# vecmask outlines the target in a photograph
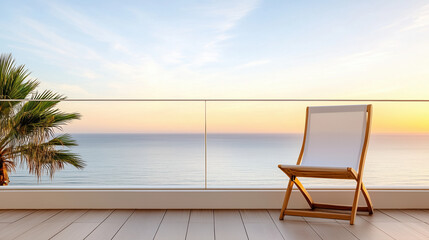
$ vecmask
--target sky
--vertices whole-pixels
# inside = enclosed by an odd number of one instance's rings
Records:
[[[409,0],[321,1],[272,1],[250,0],[201,1],[1,1],[0,6],[0,53],[12,53],[18,63],[26,65],[41,83],[41,89],[52,89],[71,98],[252,98],[429,99],[429,2]],[[64,103],[64,109],[82,112],[83,119],[71,127],[69,131],[132,132],[161,131],[200,132],[204,107],[200,103],[153,104],[149,106],[139,103],[116,104],[116,114],[112,114],[110,104]],[[215,132],[302,132],[304,107],[313,103],[295,104],[211,104],[207,115],[211,117],[211,129]],[[416,132],[429,131],[429,117],[420,104],[380,104],[374,108],[377,125],[375,132]],[[396,112],[406,112],[408,117]]]

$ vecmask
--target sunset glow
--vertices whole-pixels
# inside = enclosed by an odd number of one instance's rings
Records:
[[[204,102],[76,102],[65,102],[60,106],[66,111],[79,111],[83,116],[81,120],[73,122],[65,128],[66,131],[76,133],[204,133]],[[300,133],[304,132],[305,116],[305,110],[307,106],[322,105],[335,105],[350,104],[349,102],[226,102],[207,102],[207,133]],[[415,134],[429,133],[429,112],[428,103],[373,103],[374,109],[372,133],[394,133]],[[351,104],[365,104],[361,102]]]
[[[182,99],[240,98],[359,99],[429,99],[429,4],[425,1],[335,1],[328,4],[322,1],[298,2],[284,1],[234,0],[230,1],[172,1],[167,4],[154,1],[125,1],[117,2],[91,1],[84,4],[73,1],[16,1],[3,4],[0,10],[0,52],[13,54],[18,64],[24,64],[33,71],[31,76],[40,80],[42,89],[51,89],[73,99],[84,98],[123,98]],[[83,116],[82,120],[74,122],[64,130],[72,132],[159,132],[197,133],[204,132],[204,102],[64,102],[63,110],[80,112]],[[207,107],[207,129],[209,133],[269,133],[302,132],[305,118],[305,107],[310,105],[351,104],[347,102],[328,103],[324,102],[208,102]],[[429,133],[429,103],[374,103],[373,133]]]

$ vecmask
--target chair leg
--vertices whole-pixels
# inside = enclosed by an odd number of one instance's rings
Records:
[[[313,202],[314,203],[310,195],[302,184],[298,179],[299,178],[295,178],[295,184],[302,194],[306,200],[309,205],[311,209],[315,209],[314,208]]]
[[[359,196],[360,194],[362,183],[361,177],[357,182],[357,184],[355,192],[353,204],[350,217],[350,225],[353,225],[356,215],[358,207]]]
[[[287,207],[293,187],[293,183],[292,180],[289,180],[288,186],[286,191],[284,200],[282,208],[280,214],[279,219],[282,220],[284,219],[284,213]]]
[[[361,189],[367,205],[369,214],[372,215],[373,213],[373,206],[368,192],[366,188],[362,182],[362,184]]]

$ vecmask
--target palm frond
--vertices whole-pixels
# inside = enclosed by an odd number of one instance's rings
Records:
[[[24,153],[28,153],[30,148],[37,148],[38,146],[43,147],[69,147],[78,146],[77,142],[72,138],[70,134],[63,134],[55,137],[46,142],[40,144],[36,144],[32,142],[28,144],[24,145],[17,146],[12,148],[12,147],[5,148],[1,153],[2,156],[9,158],[16,158],[16,156],[21,154]]]
[[[73,139],[70,134],[62,134],[50,140],[46,143],[42,144],[44,145],[57,146],[69,147],[76,146],[78,145],[76,141],[76,140]]]
[[[70,165],[75,167],[79,169],[84,169],[85,165],[84,161],[80,158],[78,154],[73,153],[67,149],[58,149],[57,146],[65,146],[64,144],[74,145],[73,141],[71,141],[65,137],[60,137],[39,145],[35,144],[23,146],[19,148],[19,152],[16,154],[20,159],[20,164],[27,166],[30,174],[34,174],[40,179],[43,174],[48,174],[52,178],[55,172],[55,171],[63,169],[65,165]],[[59,140],[62,138],[64,140]]]
[[[34,91],[39,84],[36,79],[28,79],[30,72],[22,65],[16,66],[15,62],[11,54],[0,54],[0,99],[25,99],[30,93]],[[0,102],[0,113],[3,114],[7,113],[11,108],[20,103],[15,101],[16,102]]]
[[[31,98],[34,100],[54,100],[52,101],[30,101],[23,104],[20,110],[14,115],[8,138],[9,141],[1,144],[9,143],[12,141],[18,142],[20,144],[30,142],[36,142],[41,143],[54,135],[56,129],[62,130],[62,125],[67,124],[70,120],[80,119],[80,114],[76,113],[66,113],[62,112],[58,109],[54,108],[64,97],[58,94],[56,94],[50,91],[45,91],[39,94],[37,93]]]
[[[18,163],[27,166],[30,173],[35,174],[39,180],[43,173],[49,174],[52,178],[55,171],[63,169],[65,165],[70,165],[80,169],[86,165],[77,154],[71,152],[68,148],[77,145],[70,135],[66,134],[56,136],[56,130],[61,130],[63,125],[67,124],[69,121],[80,118],[80,114],[76,113],[68,113],[60,111],[56,106],[60,101],[66,98],[62,95],[58,94],[48,90],[40,92],[34,91],[40,83],[35,79],[30,79],[30,72],[22,65],[17,66],[11,54],[0,54],[0,99],[30,99],[33,101],[0,101],[0,162],[6,166],[8,171],[13,170]]]

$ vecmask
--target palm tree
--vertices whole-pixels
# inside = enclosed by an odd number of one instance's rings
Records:
[[[77,154],[70,152],[69,147],[78,145],[68,134],[62,134],[58,135],[56,131],[61,130],[63,125],[67,124],[69,121],[80,118],[79,113],[65,113],[60,111],[56,106],[65,97],[48,90],[41,92],[34,91],[40,83],[35,79],[30,79],[28,70],[22,65],[16,66],[15,62],[10,53],[0,55],[0,186],[8,185],[9,181],[8,173],[15,170],[16,166],[27,167],[30,174],[36,175],[39,181],[42,175],[47,174],[52,178],[56,170],[62,170],[67,163],[81,170],[86,165]],[[5,99],[18,99],[17,101],[5,101]],[[29,99],[32,101],[20,101],[19,99]]]

